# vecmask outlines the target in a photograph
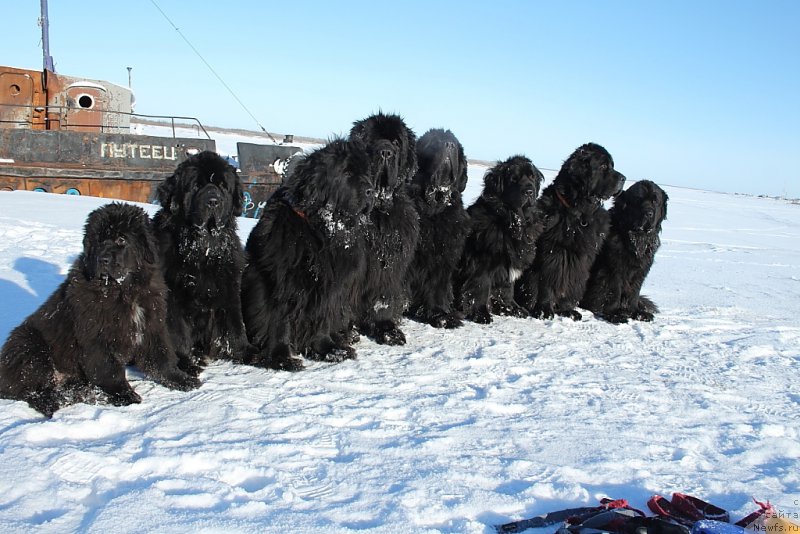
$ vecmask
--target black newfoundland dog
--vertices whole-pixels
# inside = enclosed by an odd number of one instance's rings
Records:
[[[246,337],[240,304],[241,278],[245,263],[244,253],[237,232],[236,217],[242,213],[243,199],[241,182],[234,168],[215,152],[205,151],[187,158],[158,188],[157,195],[161,208],[154,217],[153,222],[165,279],[169,289],[169,329],[182,366],[194,374],[198,374],[208,357],[243,361],[252,351]]]
[[[378,113],[365,119],[355,122],[350,133],[350,138],[359,138],[365,142],[370,156],[377,196],[375,206],[370,215],[368,230],[366,236],[366,253],[367,267],[366,274],[358,289],[360,297],[355,313],[355,322],[360,331],[381,344],[400,345],[405,343],[405,336],[398,326],[407,303],[404,286],[406,271],[413,258],[419,236],[419,224],[417,212],[406,190],[406,185],[417,171],[416,144],[416,135],[398,115]]]
[[[419,215],[420,235],[417,249],[406,277],[410,303],[407,315],[415,320],[428,323],[435,327],[454,328],[463,325],[460,313],[453,309],[453,284],[452,279],[461,257],[468,228],[468,217],[463,205],[461,195],[467,184],[467,160],[462,146],[451,130],[431,129],[417,141],[416,150],[419,168],[408,188],[409,194],[414,202]]]
[[[365,236],[376,193],[365,145],[358,139],[347,140],[336,139],[300,160],[283,186],[270,197],[258,223],[245,244],[249,262],[244,274],[242,301],[248,336],[260,351],[252,364],[277,369],[300,370],[303,366],[298,353],[315,360],[336,361],[355,357],[355,351],[342,333],[349,331],[354,307],[355,283],[364,277],[366,271]]]
[[[466,240],[462,259],[456,278],[456,303],[470,321],[487,324],[492,322],[492,314],[526,317],[529,313],[514,300],[513,283],[531,264],[536,254],[536,241],[543,228],[542,220],[536,209],[536,199],[544,176],[527,157],[517,155],[497,164],[485,174],[482,194],[467,210],[471,220],[471,228]]]
[[[141,402],[141,397],[132,389],[125,376],[125,366],[133,363],[149,377],[169,388],[187,390],[198,387],[199,381],[180,370],[166,330],[166,289],[157,261],[157,253],[147,214],[139,207],[114,202],[93,211],[86,221],[83,249],[64,281],[42,306],[12,331],[0,354],[0,396],[25,402],[49,418],[61,407],[80,402],[107,402],[119,406]]]
[[[656,252],[660,246],[661,223],[666,219],[668,195],[652,181],[644,180],[636,182],[625,191],[615,198],[614,205],[609,211],[611,222],[610,232],[599,255],[594,263],[586,292],[581,302],[582,307],[613,323],[626,323],[629,319],[651,321],[658,308],[648,299],[640,294],[641,287],[653,263]]]
[[[625,177],[614,169],[613,159],[606,149],[594,143],[588,143],[575,150],[564,163],[553,183],[546,187],[538,202],[539,208],[546,218],[546,226],[537,243],[539,252],[533,264],[517,282],[516,293],[518,302],[527,308],[536,318],[553,318],[555,314],[581,320],[581,314],[574,309],[584,293],[592,265],[609,230],[609,215],[602,205],[603,201],[619,193],[624,185]]]

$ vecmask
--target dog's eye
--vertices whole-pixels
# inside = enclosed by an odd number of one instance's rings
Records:
[[[602,164],[601,166],[600,164],[600,169],[604,171],[607,170],[608,170],[609,166],[606,164]]]
[[[115,244],[120,247],[122,247],[126,245],[126,239],[124,236],[120,236],[115,240]]]

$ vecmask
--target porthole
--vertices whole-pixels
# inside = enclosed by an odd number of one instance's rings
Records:
[[[78,100],[78,104],[81,108],[88,109],[92,108],[94,105],[94,99],[90,95],[84,94],[79,96]]]
[[[80,196],[81,194],[81,192],[76,188],[70,188],[65,191],[65,194],[70,195],[75,195]]]

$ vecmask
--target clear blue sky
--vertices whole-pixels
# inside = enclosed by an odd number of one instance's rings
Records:
[[[660,183],[723,191],[800,197],[800,0],[561,1],[387,1],[154,0],[269,131],[319,137],[347,132],[352,122],[380,109],[401,114],[419,136],[431,127],[448,127],[458,136],[470,158],[493,160],[524,152],[541,168],[558,168],[574,148],[589,140],[605,145],[615,157],[617,168],[632,180],[648,178]],[[255,123],[149,0],[119,2],[104,0],[50,0],[51,50],[59,73],[127,84],[127,66],[131,66],[138,113],[195,116],[208,125],[258,129]],[[41,68],[39,1],[3,2],[0,63],[16,67]]]

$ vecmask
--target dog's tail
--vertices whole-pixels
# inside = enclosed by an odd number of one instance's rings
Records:
[[[639,305],[641,310],[654,314],[659,313],[659,309],[657,305],[651,300],[647,297],[643,295],[640,295],[639,300]]]

